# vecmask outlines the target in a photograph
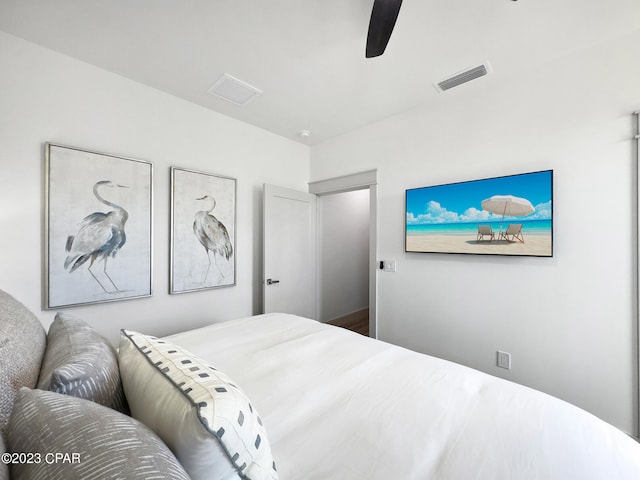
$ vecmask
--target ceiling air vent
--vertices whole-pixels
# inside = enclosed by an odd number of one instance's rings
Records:
[[[491,72],[491,68],[488,62],[485,62],[484,64],[465,70],[434,84],[436,89],[441,92],[445,91],[486,75]]]
[[[223,99],[240,106],[247,104],[264,92],[230,75],[225,73],[208,89],[207,93],[217,96]]]

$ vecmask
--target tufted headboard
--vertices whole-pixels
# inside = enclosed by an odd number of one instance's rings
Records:
[[[22,387],[35,388],[46,344],[46,333],[39,319],[21,303],[4,291],[0,290],[0,453],[4,453],[6,442],[6,430],[18,390]],[[9,479],[8,466],[2,462],[0,466],[0,480]]]
[[[6,440],[6,430],[16,394],[21,387],[35,388],[37,381],[46,345],[46,333],[39,319],[21,303],[4,291],[0,290],[0,431],[4,440]]]

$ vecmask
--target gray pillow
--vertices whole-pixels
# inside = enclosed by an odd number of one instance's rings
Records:
[[[13,412],[8,427],[8,445],[10,453],[31,452],[39,454],[32,463],[11,463],[11,476],[12,480],[35,479],[59,480],[78,479],[102,480],[107,479],[139,480],[152,478],[156,479],[189,480],[188,476],[165,444],[150,430],[135,419],[93,402],[47,391],[22,388],[17,394]],[[56,454],[69,455],[55,462]]]
[[[46,348],[38,382],[38,388],[90,400],[128,414],[128,411],[120,378],[117,355],[113,346],[92,327],[80,318],[68,314],[58,313],[49,329]]]
[[[1,462],[0,463],[0,480],[9,480],[9,469],[8,464],[3,461]],[[1,435],[0,436],[0,455],[5,453],[6,451],[5,445]]]
[[[45,330],[37,317],[22,304],[6,292],[0,290],[0,434],[4,434],[11,412],[15,395],[21,386],[26,386],[32,388],[36,385],[45,346],[46,338]]]

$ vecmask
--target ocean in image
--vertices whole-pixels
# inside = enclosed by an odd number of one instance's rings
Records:
[[[408,236],[438,235],[477,235],[479,225],[490,225],[493,231],[498,234],[502,226],[502,231],[506,230],[509,224],[523,224],[522,231],[524,235],[551,235],[552,229],[552,220],[513,220],[502,222],[468,222],[424,224],[411,224],[406,226],[406,232]]]

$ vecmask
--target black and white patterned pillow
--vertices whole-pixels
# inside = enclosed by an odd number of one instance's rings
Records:
[[[150,429],[131,417],[91,401],[42,390],[23,388],[17,394],[13,411],[8,426],[8,450],[15,454],[31,454],[29,458],[11,464],[11,480],[45,479],[50,480],[82,479],[101,480],[113,479],[140,480],[156,479],[175,480],[189,480],[188,476],[171,451]]]
[[[258,413],[244,392],[226,375],[184,349],[164,340],[134,332],[122,330],[119,352],[119,360],[123,385],[133,416],[143,422],[158,434],[172,450],[189,475],[195,480],[215,478],[226,479],[272,480],[278,477],[265,429]]]

